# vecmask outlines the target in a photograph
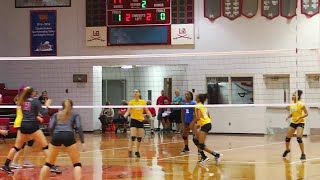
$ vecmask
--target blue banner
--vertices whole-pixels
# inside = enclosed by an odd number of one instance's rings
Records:
[[[31,48],[31,56],[56,56],[57,54],[57,50],[56,29],[56,11],[54,10],[45,10],[43,11],[31,11],[31,26],[30,24],[31,30],[31,44],[30,42]]]

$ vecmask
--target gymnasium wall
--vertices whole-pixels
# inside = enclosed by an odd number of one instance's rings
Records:
[[[271,55],[266,54],[260,55],[237,55],[206,57],[202,56],[183,58],[168,58],[105,60],[29,61],[20,62],[14,61],[0,61],[0,81],[8,84],[9,88],[16,88],[22,83],[31,84],[41,91],[48,90],[50,96],[54,101],[54,105],[60,104],[61,100],[67,97],[73,99],[77,105],[97,105],[102,92],[98,90],[101,86],[102,74],[102,67],[127,64],[138,65],[154,65],[158,66],[180,64],[187,65],[185,77],[188,90],[195,89],[197,93],[206,91],[206,77],[229,76],[252,76],[254,80],[254,97],[255,103],[283,103],[282,96],[276,97],[279,93],[283,94],[283,89],[267,88],[268,79],[264,78],[264,74],[289,74],[290,94],[299,87],[306,92],[305,102],[315,102],[319,100],[319,88],[310,87],[306,74],[320,72],[317,52],[313,50],[300,50],[298,54],[290,53]],[[308,18],[300,14],[300,9],[297,10],[298,17],[290,20],[280,17],[270,20],[261,17],[260,12],[252,19],[242,17],[232,21],[225,18],[219,18],[213,23],[203,17],[203,1],[197,1],[196,6],[196,43],[195,47],[185,46],[154,46],[89,48],[85,46],[85,0],[73,0],[71,8],[58,8],[57,28],[58,46],[58,55],[93,55],[174,53],[193,52],[242,51],[281,49],[319,49],[319,14],[312,18]],[[266,133],[266,126],[287,126],[282,122],[286,114],[285,110],[279,110],[263,108],[227,108],[213,110],[216,119],[214,131],[229,132]],[[29,9],[15,9],[13,0],[1,0],[0,5],[0,21],[1,25],[0,42],[0,56],[29,56]],[[99,128],[96,118],[96,113],[91,109],[80,109],[85,130],[91,130]],[[88,83],[81,85],[72,83],[72,74],[83,73],[88,74]],[[312,109],[310,120],[317,118],[316,110]],[[241,126],[236,127],[239,117],[244,117]],[[64,93],[67,88],[69,93]]]

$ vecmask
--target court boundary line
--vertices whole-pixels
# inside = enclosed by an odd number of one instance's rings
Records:
[[[80,154],[99,152],[101,152],[111,150],[129,149],[131,147],[127,146],[126,147],[112,148],[102,149],[98,150],[84,151],[85,152],[80,151]],[[161,143],[157,144],[159,143],[155,144],[155,143],[147,145],[143,145],[140,147],[148,147],[156,145],[165,145],[170,144],[181,143],[184,141],[170,141],[172,142]],[[29,157],[45,157],[44,155],[42,156],[26,156]],[[67,154],[68,153],[64,153],[60,155],[57,157],[59,158],[64,156],[60,156],[63,155]],[[6,156],[0,156],[1,157],[8,157]],[[191,141],[190,139],[189,141]]]
[[[288,164],[293,165],[295,164],[308,162],[316,160],[320,160],[320,157],[315,157],[317,158],[310,158],[310,159],[295,161]]]
[[[285,142],[276,142],[278,143],[273,143],[265,144],[250,146],[235,148],[225,149],[221,150],[217,150],[217,152],[226,152],[235,150],[239,150],[252,148],[261,147],[272,145],[282,144]],[[165,158],[162,158],[158,159],[159,161],[164,160],[175,158],[183,157],[191,155],[197,155],[199,154],[189,153],[187,154],[178,156],[174,156]]]
[[[101,152],[111,150],[117,150],[124,149],[128,149],[131,147],[127,146],[125,147],[111,148],[96,150],[94,150],[82,152],[79,153],[83,153],[84,155],[84,153],[97,152]],[[165,145],[170,144],[181,143],[184,141],[175,141],[177,142],[172,141],[171,142],[161,143],[159,143],[155,144],[155,143],[147,145],[141,145],[141,147],[148,147],[156,145]]]

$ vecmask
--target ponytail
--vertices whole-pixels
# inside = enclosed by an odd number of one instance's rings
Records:
[[[68,121],[69,118],[72,112],[73,104],[72,100],[71,99],[67,99],[63,101],[62,105],[63,109],[62,110],[58,115],[58,121],[64,123],[67,121]]]
[[[191,98],[190,98],[192,102],[194,100],[193,93],[191,91],[187,91],[189,94]]]
[[[298,98],[298,100],[301,100],[301,95],[302,97],[303,91],[302,90],[298,90],[297,92]]]
[[[30,87],[26,87],[26,89],[25,87],[20,95],[19,95],[17,104],[18,106],[22,106],[22,105],[24,102],[25,101],[30,97],[31,97],[31,95],[33,91],[34,90]]]

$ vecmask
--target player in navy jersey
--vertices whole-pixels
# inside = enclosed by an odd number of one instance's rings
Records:
[[[182,137],[184,141],[185,146],[183,150],[182,149],[182,153],[187,153],[189,152],[188,141],[188,136],[190,131],[190,127],[189,127],[191,122],[193,121],[194,117],[194,108],[192,107],[186,107],[188,108],[183,108],[183,111],[181,111],[181,119],[184,120],[184,126],[183,130]],[[182,105],[196,105],[196,103],[197,102],[193,101],[193,93],[189,91],[185,93],[185,102],[182,102]]]
[[[37,118],[39,114],[44,115],[48,114],[48,108],[51,104],[51,100],[48,100],[45,104],[46,108],[42,108],[40,101],[32,96],[34,92],[33,88],[27,86],[23,91],[19,97],[17,105],[21,106],[22,112],[22,120],[20,128],[18,132],[17,131],[17,136],[16,141],[13,148],[9,152],[6,160],[4,165],[0,169],[1,170],[9,174],[13,174],[13,172],[9,166],[11,161],[16,153],[22,148],[23,144],[31,139],[33,139],[40,144],[47,158],[48,154],[49,156],[48,145],[47,140],[39,126],[39,120],[42,121],[44,120],[41,118],[39,119]],[[50,172],[60,173],[62,172],[53,165]]]

